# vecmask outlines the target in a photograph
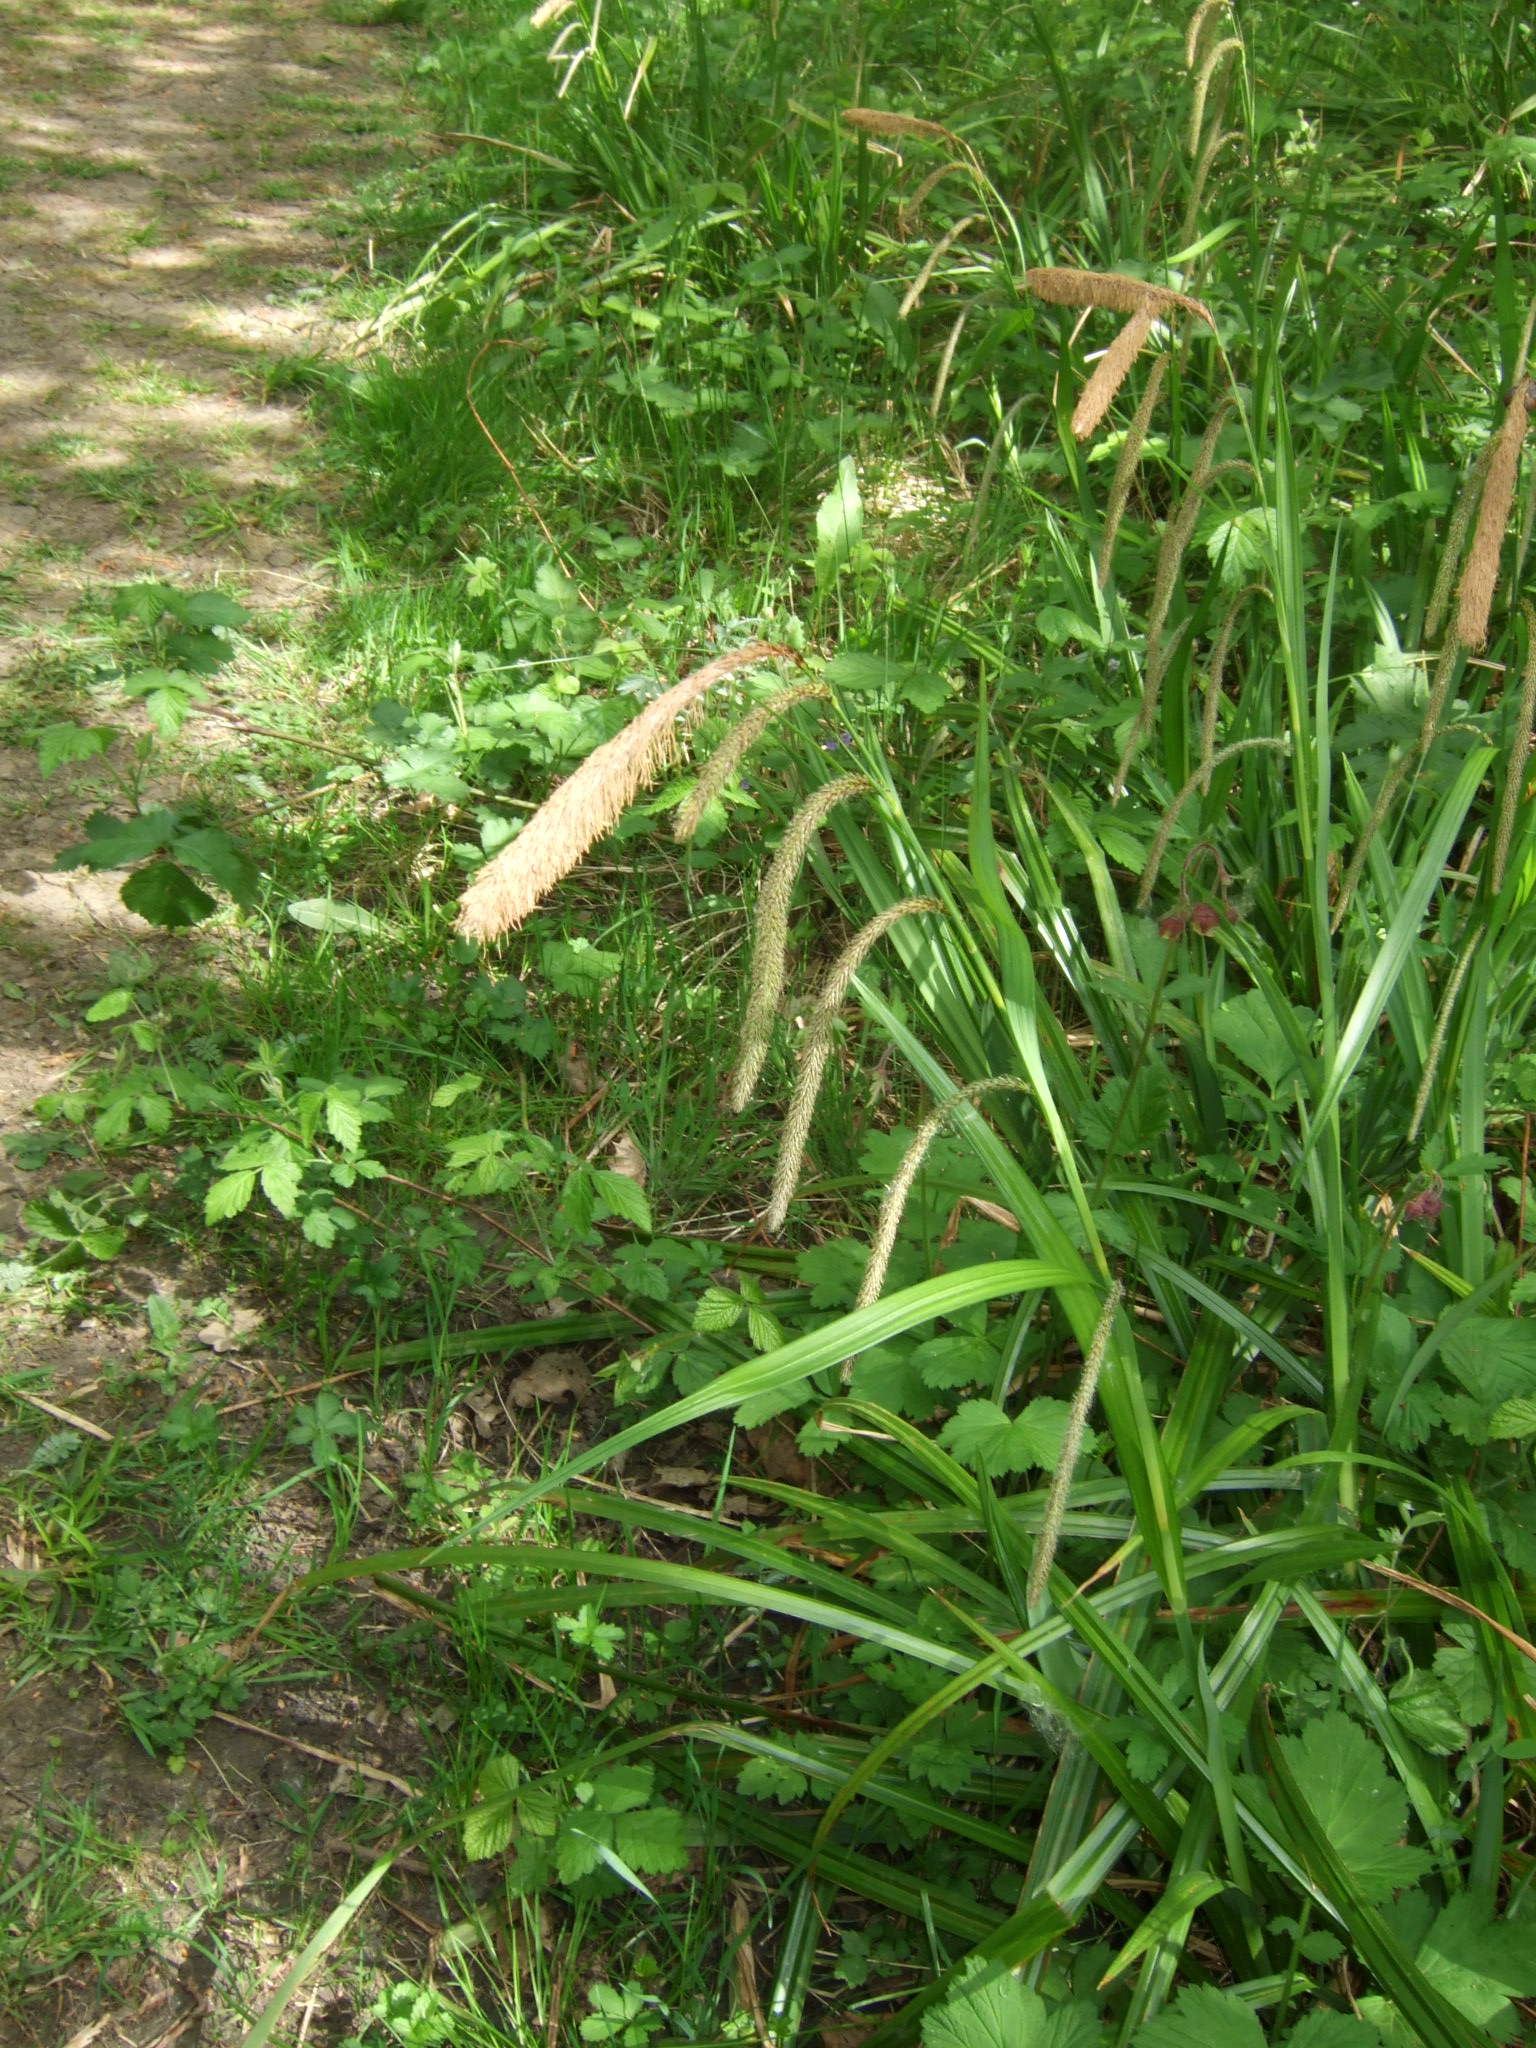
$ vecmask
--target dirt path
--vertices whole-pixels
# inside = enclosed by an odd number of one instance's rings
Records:
[[[0,33],[0,724],[13,743],[0,748],[0,1131],[66,1070],[80,1045],[74,1020],[97,991],[110,946],[147,931],[117,903],[116,877],[48,872],[89,803],[63,779],[43,786],[24,735],[40,701],[67,717],[113,589],[138,578],[231,590],[276,634],[298,628],[328,590],[293,364],[344,337],[330,309],[353,256],[327,218],[328,204],[389,167],[407,145],[399,79],[415,47],[392,30],[351,27],[321,0],[8,0]],[[0,2045],[237,2039],[288,1945],[295,1837],[341,1789],[335,1770],[302,1747],[387,1760],[359,1702],[321,1695],[261,1703],[287,1740],[210,1722],[177,1776],[141,1751],[87,1667],[73,1683],[27,1674],[0,1606],[0,1976]],[[45,1367],[53,1400],[89,1407],[90,1384],[133,1348],[133,1337],[101,1326],[22,1329],[14,1312],[0,1356]],[[0,1516],[0,1574],[23,1586],[37,1564],[23,1527]],[[0,1159],[0,1235],[9,1236],[33,1181]],[[326,1904],[336,1895],[326,1828],[312,1833]]]

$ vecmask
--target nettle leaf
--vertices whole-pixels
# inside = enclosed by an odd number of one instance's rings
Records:
[[[511,1755],[493,1758],[481,1774],[478,1785],[479,1803],[466,1815],[463,1834],[465,1855],[471,1862],[500,1856],[509,1847],[516,1829],[516,1792],[522,1780],[521,1767]]]
[[[620,1858],[634,1870],[646,1875],[666,1875],[685,1869],[687,1864],[687,1847],[684,1817],[680,1810],[657,1805],[620,1814],[614,1825],[614,1847]]]
[[[648,1236],[653,1232],[652,1213],[647,1195],[634,1178],[611,1170],[601,1169],[594,1173],[594,1189],[597,1215],[617,1218],[628,1223]]]
[[[1500,1403],[1489,1418],[1488,1433],[1491,1438],[1509,1438],[1522,1440],[1536,1433],[1536,1397],[1516,1396]]]
[[[597,1811],[615,1815],[642,1807],[650,1800],[654,1785],[654,1769],[650,1764],[612,1766],[596,1775],[592,1784],[591,1803]]]
[[[916,1420],[923,1420],[932,1415],[936,1403],[934,1394],[918,1371],[909,1352],[898,1345],[886,1345],[861,1354],[855,1364],[849,1390],[852,1398]]]
[[[573,996],[591,996],[618,974],[623,964],[621,953],[599,950],[583,939],[546,941],[541,950],[541,965],[544,976],[556,993]]]
[[[561,1825],[555,1839],[553,1857],[556,1872],[562,1884],[571,1885],[592,1874],[600,1867],[603,1847],[609,1846],[607,1838],[611,1831],[610,1824],[601,1819],[589,1820],[584,1814],[579,1817],[568,1817]]]
[[[45,779],[53,775],[61,765],[100,758],[108,752],[118,735],[113,727],[84,727],[71,723],[48,725],[38,736],[36,747],[40,773]]]
[[[211,1224],[230,1219],[242,1213],[249,1204],[254,1193],[256,1177],[254,1171],[240,1170],[223,1175],[212,1183],[205,1197],[205,1222]]]
[[[248,622],[251,614],[242,604],[217,589],[174,595],[174,602],[168,606],[182,622],[193,629],[205,631],[216,627],[237,628]]]
[[[123,885],[119,893],[124,906],[161,929],[180,929],[202,922],[215,913],[219,905],[179,866],[171,860],[158,860],[136,871]]]
[[[840,1309],[852,1306],[868,1260],[868,1246],[847,1238],[834,1238],[800,1252],[795,1263],[798,1280],[810,1289],[810,1306],[815,1309]]]
[[[1352,2015],[1319,2007],[1299,2022],[1286,2036],[1287,2048],[1380,2048],[1381,2037],[1375,2028]]]
[[[244,850],[222,828],[202,827],[178,833],[174,842],[174,851],[187,865],[208,876],[243,909],[253,908],[259,892],[259,877],[254,864]]]
[[[1466,1745],[1469,1731],[1460,1714],[1454,1689],[1435,1673],[1414,1669],[1392,1686],[1388,1697],[1393,1717],[1411,1738],[1432,1754],[1446,1756],[1458,1754]]]
[[[809,1779],[805,1773],[779,1758],[756,1756],[749,1759],[737,1776],[737,1789],[746,1796],[764,1800],[773,1800],[780,1804],[793,1804],[805,1799],[810,1789]]]
[[[1279,1738],[1287,1761],[1315,1817],[1366,1900],[1375,1903],[1390,1898],[1394,1891],[1414,1883],[1431,1865],[1426,1852],[1401,1844],[1407,1818],[1407,1794],[1389,1775],[1382,1754],[1363,1730],[1337,1709],[1311,1720],[1299,1735]]]
[[[732,1328],[743,1313],[744,1304],[740,1296],[728,1289],[717,1284],[712,1284],[703,1291],[695,1305],[692,1326],[698,1333],[714,1333]]]
[[[1262,1079],[1273,1096],[1298,1065],[1285,1032],[1272,1007],[1259,990],[1252,990],[1222,1004],[1212,1021],[1213,1035],[1243,1064]],[[1309,1028],[1311,1020],[1307,1013],[1300,1013]]]
[[[912,1353],[910,1361],[928,1387],[941,1390],[967,1386],[994,1378],[999,1361],[996,1349],[983,1338],[952,1331],[919,1344]]]
[[[1470,1727],[1482,1726],[1490,1722],[1493,1711],[1493,1694],[1484,1658],[1476,1645],[1475,1631],[1469,1623],[1453,1621],[1446,1624],[1446,1633],[1453,1638],[1452,1643],[1437,1650],[1433,1660],[1434,1673],[1451,1691],[1462,1719]]]
[[[1471,1443],[1484,1443],[1493,1431],[1493,1417],[1514,1401],[1536,1399],[1536,1318],[1518,1319],[1476,1315],[1461,1324],[1443,1341],[1442,1358],[1467,1395],[1465,1401],[1450,1395],[1443,1402],[1445,1418],[1452,1429]]]
[[[1060,1459],[1070,1404],[1046,1396],[1032,1400],[1018,1417],[1010,1419],[997,1404],[985,1398],[964,1402],[940,1432],[939,1443],[969,1470],[982,1461],[993,1477],[1034,1468],[1052,1468]]]
[[[1458,1894],[1438,1915],[1415,1958],[1425,1977],[1475,2025],[1500,2034],[1509,1999],[1536,1996],[1536,1939],[1528,1919],[1517,1925],[1494,1919],[1483,1904],[1469,1893]]]
[[[944,2002],[924,2015],[921,2030],[922,2048],[1051,2048],[1061,2020],[1073,2007],[1049,2016],[1043,2000],[1007,1968],[996,1963],[972,1960]]]
[[[153,807],[122,820],[107,812],[95,812],[85,822],[86,842],[65,849],[55,858],[54,867],[60,871],[82,866],[97,870],[131,866],[171,846],[179,823],[176,813],[163,807]]]
[[[1210,1986],[1186,1985],[1174,2003],[1137,2031],[1133,2038],[1133,2048],[1264,2048],[1264,2031],[1252,2010],[1233,1994]]]
[[[1091,1144],[1103,1151],[1113,1142],[1118,1156],[1147,1149],[1168,1131],[1172,1118],[1172,1083],[1164,1066],[1141,1067],[1131,1084],[1118,1075],[1107,1082],[1099,1099],[1084,1106],[1080,1118],[1081,1130]]]

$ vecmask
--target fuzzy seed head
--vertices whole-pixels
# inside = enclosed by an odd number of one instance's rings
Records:
[[[728,787],[742,760],[774,720],[800,702],[829,699],[830,693],[825,685],[810,683],[791,686],[751,709],[726,735],[700,773],[694,787],[675,815],[674,839],[683,844],[693,839],[708,807]]]
[[[1078,399],[1072,418],[1072,432],[1078,441],[1086,440],[1095,430],[1109,408],[1140,353],[1151,331],[1153,316],[1152,308],[1144,303],[1130,317],[1100,358]]]
[[[811,793],[791,819],[767,872],[758,899],[757,928],[737,1060],[728,1099],[731,1112],[739,1115],[750,1101],[767,1052],[783,986],[788,938],[789,906],[796,879],[812,837],[837,805],[872,788],[867,778],[859,775],[840,777]]]
[[[1078,1388],[1069,1413],[1061,1451],[1053,1477],[1026,1590],[1027,1604],[1031,1614],[1038,1610],[1046,1596],[1080,1450],[1118,1311],[1124,1298],[1124,1287],[1118,1277],[1110,1287],[1081,1372]]]
[[[1531,417],[1524,402],[1524,391],[1517,390],[1507,406],[1492,452],[1481,497],[1476,528],[1459,592],[1454,634],[1459,644],[1470,649],[1479,649],[1485,644],[1506,527],[1517,481],[1520,456]]]
[[[1130,316],[1148,305],[1156,318],[1178,309],[1200,319],[1214,330],[1216,324],[1208,308],[1199,299],[1119,273],[1101,273],[1057,267],[1029,268],[1025,274],[1026,290],[1047,303],[1078,309],[1099,308]]]
[[[884,1197],[865,1271],[854,1307],[871,1306],[880,1298],[905,1206],[929,1150],[961,1104],[973,1104],[992,1091],[1027,1091],[1031,1084],[1022,1078],[1005,1076],[983,1079],[956,1090],[930,1111],[917,1130]],[[843,1385],[850,1383],[856,1359],[850,1358],[843,1366]]]
[[[1101,590],[1108,587],[1115,542],[1169,360],[1167,356],[1161,355],[1153,360],[1144,391],[1119,454],[1107,502],[1104,530],[1097,559],[1098,580]]]
[[[782,1229],[799,1180],[803,1157],[825,1068],[832,1049],[834,1028],[853,978],[874,947],[898,920],[919,913],[943,913],[943,905],[935,898],[914,898],[894,903],[877,914],[846,945],[825,978],[807,1027],[799,1070],[781,1138],[781,1144],[765,1226],[770,1236],[777,1236]]]
[[[1522,675],[1521,691],[1506,766],[1490,872],[1490,887],[1495,896],[1501,890],[1509,851],[1524,794],[1533,723],[1536,713],[1536,612],[1527,600],[1520,604],[1527,631],[1527,649]]]
[[[677,683],[644,708],[626,729],[597,749],[556,789],[511,843],[480,869],[461,897],[457,928],[463,935],[488,945],[516,927],[546,894],[578,864],[593,843],[611,828],[630,802],[677,757],[679,726],[696,718],[706,692],[723,679],[789,651],[769,643],[755,641],[718,658]]]

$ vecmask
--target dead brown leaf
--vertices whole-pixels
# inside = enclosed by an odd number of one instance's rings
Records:
[[[718,1482],[718,1475],[714,1475],[702,1468],[683,1465],[667,1465],[655,1468],[648,1475],[648,1484],[652,1487],[686,1490],[713,1488]]]
[[[812,1462],[799,1450],[794,1432],[781,1417],[748,1431],[748,1440],[757,1455],[765,1475],[778,1482],[809,1489],[815,1476]]]
[[[553,1349],[537,1355],[526,1369],[508,1384],[507,1397],[517,1408],[526,1408],[538,1403],[551,1403],[567,1398],[579,1401],[586,1393],[591,1377],[580,1353],[567,1349]]]
[[[260,1313],[251,1309],[236,1307],[225,1317],[215,1317],[195,1333],[195,1341],[219,1355],[243,1349],[263,1324]]]
[[[630,1179],[643,1189],[646,1185],[648,1172],[645,1160],[638,1145],[630,1132],[625,1130],[618,1133],[608,1150],[607,1165],[609,1170]]]

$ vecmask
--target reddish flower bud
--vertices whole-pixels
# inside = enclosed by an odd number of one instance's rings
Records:
[[[1431,1223],[1438,1219],[1443,1207],[1442,1197],[1438,1189],[1429,1189],[1411,1198],[1404,1204],[1402,1212],[1403,1220]]]
[[[1220,914],[1216,907],[1208,903],[1201,902],[1194,905],[1189,914],[1189,921],[1193,927],[1203,935],[1208,935],[1215,930],[1221,921]]]
[[[1182,913],[1167,913],[1159,919],[1158,928],[1159,934],[1167,940],[1175,940],[1181,936],[1185,928],[1186,920]]]

